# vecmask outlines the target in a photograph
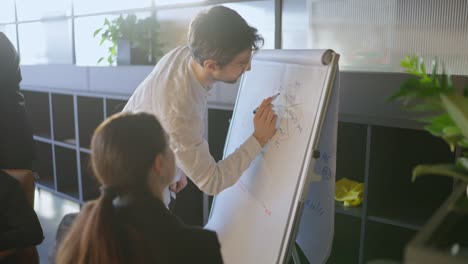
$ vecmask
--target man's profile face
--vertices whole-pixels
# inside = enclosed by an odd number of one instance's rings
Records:
[[[218,69],[217,71],[213,72],[213,78],[218,81],[222,81],[223,82],[232,84],[236,83],[243,73],[250,70],[251,68],[252,49],[246,49],[235,56],[233,60],[229,63],[223,67]]]

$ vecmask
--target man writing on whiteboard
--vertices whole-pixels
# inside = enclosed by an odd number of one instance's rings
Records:
[[[208,144],[204,137],[204,121],[206,117],[208,93],[215,82],[236,83],[243,73],[250,70],[252,52],[258,49],[263,43],[263,38],[257,33],[257,29],[248,25],[244,19],[235,11],[223,6],[216,6],[200,13],[192,20],[188,35],[188,45],[179,46],[165,55],[158,63],[150,74],[137,88],[129,100],[123,111],[138,112],[142,111],[155,114],[170,137],[170,146],[175,153],[179,180],[170,187],[173,192],[178,192],[187,185],[186,175],[205,193],[215,195],[234,184],[276,132],[276,115],[272,108],[272,97],[266,98],[261,104],[253,117],[254,129],[252,135],[231,154],[217,163],[210,154]],[[167,190],[164,199],[167,206],[171,198]]]

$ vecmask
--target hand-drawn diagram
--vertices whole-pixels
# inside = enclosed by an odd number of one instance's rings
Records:
[[[300,100],[297,96],[302,88],[302,83],[298,81],[292,81],[292,82],[282,85],[275,91],[281,93],[280,98],[276,101],[278,102],[275,106],[275,110],[278,116],[278,129],[276,134],[272,141],[272,145],[279,149],[281,142],[286,140],[294,134],[301,134],[303,130],[302,122],[303,118],[302,102]]]

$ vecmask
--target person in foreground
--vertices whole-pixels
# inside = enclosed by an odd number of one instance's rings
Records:
[[[217,163],[210,153],[208,144],[204,136],[206,131],[205,124],[207,109],[207,96],[215,83],[236,83],[245,72],[250,70],[252,54],[263,44],[263,38],[257,33],[257,29],[251,26],[235,11],[223,6],[215,6],[198,14],[191,23],[188,35],[188,44],[176,48],[164,56],[157,64],[152,72],[137,88],[129,100],[123,111],[136,112],[147,112],[155,114],[170,137],[170,145],[175,154],[179,170],[177,176],[178,182],[170,187],[172,191],[177,192],[187,185],[186,174],[199,189],[210,195],[215,195],[236,183],[240,177],[276,132],[276,115],[272,108],[272,97],[264,100],[253,118],[254,128],[252,135],[231,154]],[[169,191],[165,191],[165,203],[169,202]]]
[[[0,32],[0,263],[26,263],[30,264],[39,263],[39,259],[36,248],[44,239],[42,227],[34,210],[34,189],[35,183],[32,168],[34,157],[34,147],[33,134],[26,110],[24,97],[20,90],[20,83],[22,79],[20,65],[20,58],[14,46],[4,33]]]
[[[58,249],[56,263],[66,264],[103,263],[223,263],[216,233],[198,228],[186,226],[170,213],[163,203],[163,191],[173,180],[175,173],[175,164],[174,155],[167,143],[167,136],[155,116],[145,113],[121,113],[108,118],[96,130],[91,141],[91,163],[94,174],[102,185],[100,198],[86,204]]]

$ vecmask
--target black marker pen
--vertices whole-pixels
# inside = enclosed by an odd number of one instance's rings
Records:
[[[272,102],[281,94],[279,93],[278,93],[272,97]],[[253,109],[253,114],[257,114],[256,113],[258,109],[258,106],[254,111]]]

